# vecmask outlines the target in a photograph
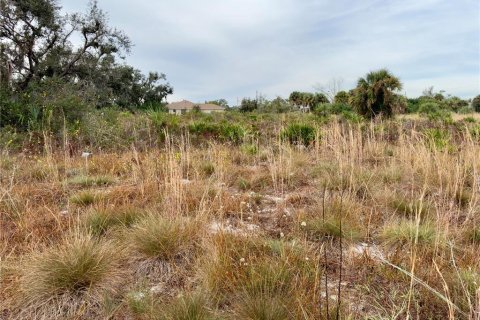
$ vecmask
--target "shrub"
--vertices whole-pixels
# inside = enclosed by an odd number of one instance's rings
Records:
[[[478,95],[474,98],[473,99],[471,105],[474,111],[479,112],[480,112],[480,95]]]
[[[309,125],[305,124],[290,124],[289,126],[281,131],[281,138],[288,141],[293,144],[302,144],[306,146],[311,144],[315,138],[315,128]]]
[[[220,126],[220,137],[225,140],[228,141],[235,143],[240,143],[243,139],[246,134],[245,130],[242,126],[234,124],[225,123]]]
[[[453,121],[450,111],[441,108],[440,104],[439,104],[435,102],[428,102],[421,104],[418,110],[418,111],[421,115],[426,117],[431,121],[436,121],[448,123],[452,123]]]
[[[198,225],[193,221],[186,218],[166,218],[155,215],[150,215],[143,220],[136,226],[132,232],[132,242],[134,249],[145,257],[169,260],[184,254],[193,249],[197,241],[199,233]]]
[[[209,123],[205,122],[193,122],[195,123],[191,123],[188,127],[189,132],[194,134],[201,135],[207,137],[217,137],[219,134],[220,130],[216,124]]]
[[[334,103],[337,104],[348,104],[348,103],[350,96],[348,92],[344,91],[340,91],[335,95],[334,99]]]

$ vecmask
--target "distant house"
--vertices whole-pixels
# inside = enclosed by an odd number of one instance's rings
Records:
[[[175,114],[180,115],[193,110],[197,107],[199,111],[206,113],[217,112],[222,112],[226,109],[224,107],[214,104],[205,103],[201,104],[197,104],[186,100],[183,100],[178,102],[174,102],[167,105],[168,110],[170,114]]]

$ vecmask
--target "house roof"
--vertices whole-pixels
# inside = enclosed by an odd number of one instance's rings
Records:
[[[207,103],[200,104],[196,104],[190,101],[186,100],[181,100],[183,101],[173,102],[167,105],[168,110],[183,110],[181,109],[187,110],[191,110],[195,107],[193,106],[197,106],[202,110],[224,110],[225,108],[221,106],[213,104]]]

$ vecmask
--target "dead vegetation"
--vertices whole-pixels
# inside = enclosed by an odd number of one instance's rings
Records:
[[[66,156],[61,150],[36,157],[3,152],[0,164],[1,260],[1,318],[10,319],[105,319],[397,319],[404,318],[433,319],[478,319],[480,304],[479,220],[480,210],[480,143],[467,132],[461,132],[461,139],[447,148],[432,145],[421,130],[393,122],[352,125],[334,122],[318,128],[311,146],[293,145],[279,139],[253,144],[249,141],[239,144],[209,142],[196,147],[190,144],[188,135],[173,140],[167,133],[165,146],[140,152],[133,145],[130,151],[114,153],[96,153],[88,159]]]

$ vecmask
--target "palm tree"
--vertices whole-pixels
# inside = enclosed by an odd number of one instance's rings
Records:
[[[381,115],[388,117],[393,116],[394,107],[399,97],[392,91],[400,90],[402,89],[402,85],[399,79],[391,74],[388,70],[384,69],[379,69],[381,70],[369,72],[365,78],[361,78],[358,80],[357,87],[353,90],[353,94],[350,101],[352,105],[357,111],[361,115],[371,118]]]

